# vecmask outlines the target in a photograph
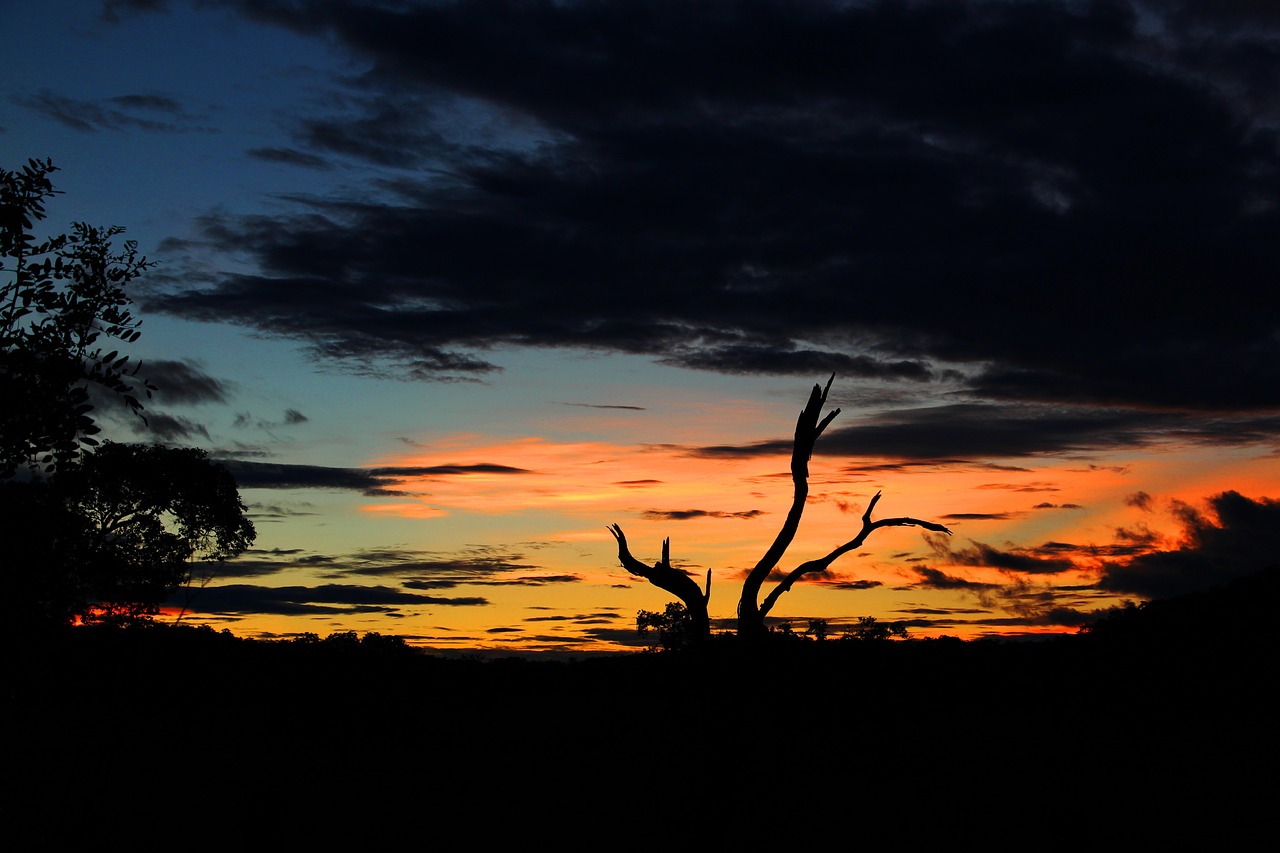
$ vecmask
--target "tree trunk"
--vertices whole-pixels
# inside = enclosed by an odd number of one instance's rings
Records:
[[[862,517],[862,527],[855,537],[822,557],[799,565],[784,577],[761,604],[760,595],[763,583],[776,568],[794,539],[805,508],[808,492],[809,464],[817,438],[840,412],[838,407],[819,419],[834,377],[834,373],[825,386],[814,385],[807,403],[797,420],[791,462],[793,497],[786,519],[772,544],[744,581],[737,609],[737,635],[744,640],[758,640],[767,634],[765,620],[778,598],[806,574],[823,571],[842,555],[860,546],[875,529],[891,526],[915,526],[950,534],[944,525],[908,517],[872,520],[871,515],[880,498],[880,492],[873,497]],[[712,574],[708,571],[705,591],[687,574],[670,566],[669,539],[664,540],[661,561],[649,567],[632,556],[621,528],[616,523],[608,528],[618,542],[619,560],[628,571],[677,596],[684,604],[692,620],[695,644],[704,644],[710,637],[708,609]]]
[[[808,494],[809,462],[817,439],[833,419],[841,412],[836,408],[819,421],[819,415],[826,401],[834,377],[834,373],[824,387],[814,384],[808,403],[798,417],[793,446],[791,469],[793,484],[793,502],[783,525],[772,545],[744,581],[737,612],[739,636],[746,639],[759,638],[766,633],[764,619],[767,612],[759,606],[759,596],[762,584],[781,559],[795,537]]]
[[[706,588],[703,592],[689,575],[672,567],[670,563],[670,538],[664,540],[661,561],[650,567],[631,555],[624,533],[618,524],[614,524],[608,528],[617,541],[620,564],[632,574],[644,578],[654,585],[675,595],[682,601],[691,620],[691,645],[697,647],[705,645],[710,640],[710,626],[708,608],[711,585],[711,571],[707,572]]]

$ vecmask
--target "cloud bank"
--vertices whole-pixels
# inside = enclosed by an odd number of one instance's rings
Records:
[[[1280,271],[1280,149],[1277,144],[1275,16],[1214,16],[1201,4],[1023,2],[1019,3],[568,3],[494,2],[399,5],[349,0],[322,4],[222,2],[254,21],[333,41],[364,73],[331,81],[333,111],[309,107],[289,117],[292,149],[254,150],[253,156],[310,168],[341,165],[371,169],[365,193],[293,199],[292,213],[268,216],[212,212],[202,220],[203,251],[245,253],[251,268],[176,285],[145,307],[195,319],[229,321],[302,341],[327,362],[414,378],[476,378],[501,368],[488,354],[497,346],[565,347],[637,354],[691,369],[743,373],[841,376],[956,391],[987,401],[1096,407],[1081,423],[1063,423],[1057,441],[1108,428],[1107,407],[1140,407],[1154,420],[1208,412],[1270,412],[1280,405],[1280,338],[1275,317],[1255,303]]]

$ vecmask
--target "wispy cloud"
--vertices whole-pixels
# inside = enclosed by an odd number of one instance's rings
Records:
[[[472,474],[518,475],[528,472],[524,469],[503,465],[480,463],[460,465],[414,466],[367,468],[347,468],[249,461],[229,459],[221,463],[231,471],[241,489],[321,489],[354,491],[371,496],[392,496],[405,494],[405,491],[391,487],[407,479],[431,479]]]
[[[340,584],[309,586],[272,587],[240,584],[205,587],[193,596],[187,606],[190,611],[212,615],[249,614],[314,615],[364,613],[388,613],[408,607],[447,606],[469,607],[487,605],[487,601],[479,596],[447,597],[418,594],[381,586],[374,587]],[[174,599],[174,603],[185,603],[181,592]]]
[[[642,513],[642,517],[651,520],[662,520],[681,521],[700,518],[719,518],[752,519],[767,513],[761,510],[750,510],[734,512],[690,509],[688,510],[647,510]]]
[[[15,101],[20,105],[40,113],[72,129],[83,132],[137,130],[166,133],[201,132],[217,132],[213,127],[195,124],[195,118],[189,115],[178,101],[168,96],[149,94],[128,94],[92,101],[68,97],[43,88],[33,95],[16,97]]]

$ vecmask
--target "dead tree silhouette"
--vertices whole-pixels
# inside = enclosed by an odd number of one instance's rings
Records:
[[[683,602],[691,620],[691,643],[697,646],[710,637],[710,629],[708,605],[710,596],[711,573],[708,569],[705,591],[701,590],[691,577],[670,565],[670,538],[663,540],[662,559],[651,567],[637,559],[630,553],[624,533],[619,525],[615,524],[608,528],[617,540],[620,563],[632,574],[646,579],[652,584],[677,596]]]
[[[767,633],[765,620],[781,595],[789,590],[805,575],[823,571],[842,555],[861,546],[875,530],[886,527],[915,526],[950,535],[951,531],[942,524],[909,517],[872,519],[872,514],[881,497],[880,491],[874,495],[863,514],[861,528],[855,536],[820,558],[801,563],[784,576],[761,603],[760,596],[764,582],[776,568],[795,538],[809,493],[809,464],[817,439],[840,412],[838,407],[819,419],[834,378],[834,373],[824,386],[814,385],[807,403],[797,420],[791,460],[793,491],[792,503],[782,527],[771,545],[744,580],[737,609],[737,634],[744,639],[756,639]],[[621,526],[614,524],[608,528],[618,542],[619,560],[628,571],[679,597],[692,617],[696,643],[710,636],[708,607],[712,574],[708,571],[705,591],[687,574],[670,566],[669,539],[664,540],[661,561],[650,567],[632,556]]]

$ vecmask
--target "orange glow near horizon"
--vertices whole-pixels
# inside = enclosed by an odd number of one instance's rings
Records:
[[[478,549],[513,555],[510,567],[450,579],[438,597],[482,597],[484,606],[409,605],[393,620],[382,610],[319,609],[310,615],[207,616],[188,611],[183,620],[266,636],[353,631],[404,635],[414,644],[442,651],[619,651],[636,646],[609,637],[633,634],[637,610],[661,610],[673,597],[622,570],[607,524],[621,524],[635,557],[652,564],[669,536],[672,561],[702,582],[712,570],[711,617],[731,624],[742,579],[776,536],[792,500],[788,452],[710,456],[676,444],[624,444],[595,439],[470,434],[434,435],[409,452],[372,459],[369,469],[423,469],[432,472],[383,483],[389,494],[358,502],[359,514],[393,531],[406,550],[447,556]],[[1253,498],[1269,497],[1280,478],[1280,457],[1243,451],[1154,449],[1081,458],[1024,458],[987,463],[908,465],[822,456],[821,444],[810,465],[810,495],[798,535],[778,567],[781,572],[828,552],[859,532],[862,513],[875,492],[883,493],[874,518],[911,517],[947,524],[953,536],[927,535],[918,527],[888,527],[875,531],[861,548],[838,559],[825,576],[807,578],[780,599],[772,614],[802,632],[811,618],[829,620],[833,636],[865,614],[884,622],[919,620],[912,637],[961,637],[1074,633],[1079,627],[1040,621],[1059,600],[1087,612],[1118,605],[1125,597],[1073,591],[1093,586],[1106,559],[1123,563],[1122,536],[1140,531],[1154,548],[1175,548],[1182,531],[1169,510],[1174,501],[1200,506],[1211,495],[1231,488]],[[980,559],[989,550],[1032,562],[1033,569],[996,568]],[[395,586],[399,581],[390,569],[369,583]],[[952,585],[928,585],[926,573],[942,573]],[[603,625],[615,634],[591,634]]]

